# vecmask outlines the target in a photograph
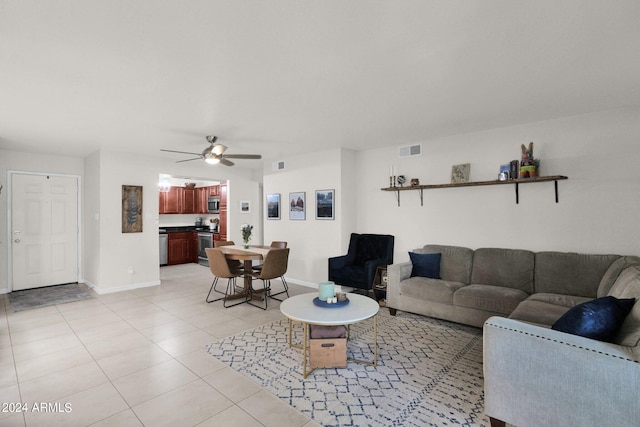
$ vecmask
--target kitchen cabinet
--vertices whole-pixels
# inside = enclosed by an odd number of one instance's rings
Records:
[[[200,187],[195,189],[196,201],[196,212],[194,213],[207,214],[208,212],[208,205],[209,187]]]
[[[189,214],[196,213],[196,204],[195,189],[183,188],[178,187],[181,191],[181,202],[182,204],[180,213]]]
[[[219,187],[218,185],[214,186],[207,187],[209,190],[209,196],[220,196]]]
[[[191,239],[190,252],[189,254],[190,258],[190,262],[198,263],[198,233],[196,232],[192,232],[191,235]]]
[[[170,187],[169,191],[159,193],[160,198],[159,203],[159,214],[176,214],[181,213],[181,187]]]
[[[191,253],[192,249],[192,240],[194,232],[177,232],[168,234],[168,265],[181,264],[191,262],[192,257]]]
[[[222,183],[219,187],[220,204],[219,217],[219,228],[220,240],[225,241],[227,240],[227,185]]]

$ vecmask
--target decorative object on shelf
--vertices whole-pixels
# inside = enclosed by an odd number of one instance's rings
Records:
[[[519,161],[517,160],[512,160],[510,163],[509,176],[511,180],[516,179],[518,179],[519,175]]]
[[[533,142],[530,142],[528,148],[523,144],[521,145],[522,155],[522,159],[520,165],[520,169],[519,176],[521,179],[526,178],[538,178],[539,159],[535,159],[533,153]]]
[[[500,171],[498,175],[498,180],[501,181],[505,181],[509,179],[510,177],[510,164],[504,164],[500,166]]]
[[[280,193],[273,194],[267,195],[266,201],[267,203],[267,219],[276,220],[280,220]]]
[[[241,227],[243,241],[244,243],[244,248],[247,249],[249,248],[249,242],[251,238],[253,226],[248,224],[243,224]]]
[[[306,208],[305,209],[306,201],[305,192],[294,192],[289,194],[289,203],[290,207],[289,212],[289,220],[305,220],[306,218],[305,214]]]
[[[470,164],[468,163],[466,164],[461,164],[452,166],[451,183],[466,183],[470,181]]]
[[[122,233],[135,233],[143,231],[143,217],[142,213],[143,203],[143,186],[122,185]]]
[[[415,186],[420,185],[420,182],[418,178],[412,178],[410,182],[410,183],[411,186]]]
[[[398,175],[397,178],[397,183],[402,187],[406,182],[406,177],[403,175]]]
[[[188,189],[194,189],[196,185],[196,183],[184,183],[184,187]]]
[[[316,219],[321,220],[333,220],[335,217],[335,207],[334,202],[335,190],[331,189],[332,190],[316,190]]]
[[[392,165],[391,164],[389,171],[389,186],[391,187],[395,187],[396,185],[395,167]]]

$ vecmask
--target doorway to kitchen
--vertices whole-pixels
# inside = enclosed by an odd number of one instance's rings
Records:
[[[80,232],[79,228],[80,208],[80,177],[71,175],[34,173],[9,171],[8,176],[10,192],[8,196],[9,208],[8,227],[10,247],[9,256],[9,289],[13,291],[69,283],[79,282],[79,264]]]

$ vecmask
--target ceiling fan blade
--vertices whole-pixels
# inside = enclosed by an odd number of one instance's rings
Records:
[[[167,152],[177,153],[184,154],[188,154],[201,156],[200,155],[199,153],[186,152],[182,151],[169,150],[165,149],[161,149],[160,151]]]
[[[195,160],[199,160],[203,158],[202,157],[198,157],[196,158],[188,159],[184,160],[176,161],[176,163],[186,162]]]
[[[220,159],[220,164],[222,164],[226,166],[233,166],[234,164],[234,163],[230,161],[223,157],[221,158]]]
[[[224,155],[225,158],[244,159],[261,159],[262,157],[261,155],[247,154],[232,154],[228,155]]]

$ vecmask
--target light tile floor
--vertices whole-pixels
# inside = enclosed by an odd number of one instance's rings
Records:
[[[278,301],[270,300],[267,311],[245,304],[225,309],[220,302],[205,303],[212,277],[209,269],[195,264],[161,267],[161,286],[102,295],[90,291],[94,299],[13,313],[7,295],[0,295],[0,404],[0,426],[202,426],[251,427],[256,426],[311,427],[319,425],[245,377],[207,354],[203,346],[218,339],[282,318]],[[290,295],[315,291],[310,288],[290,284]],[[281,281],[272,281],[272,289],[281,288]]]

